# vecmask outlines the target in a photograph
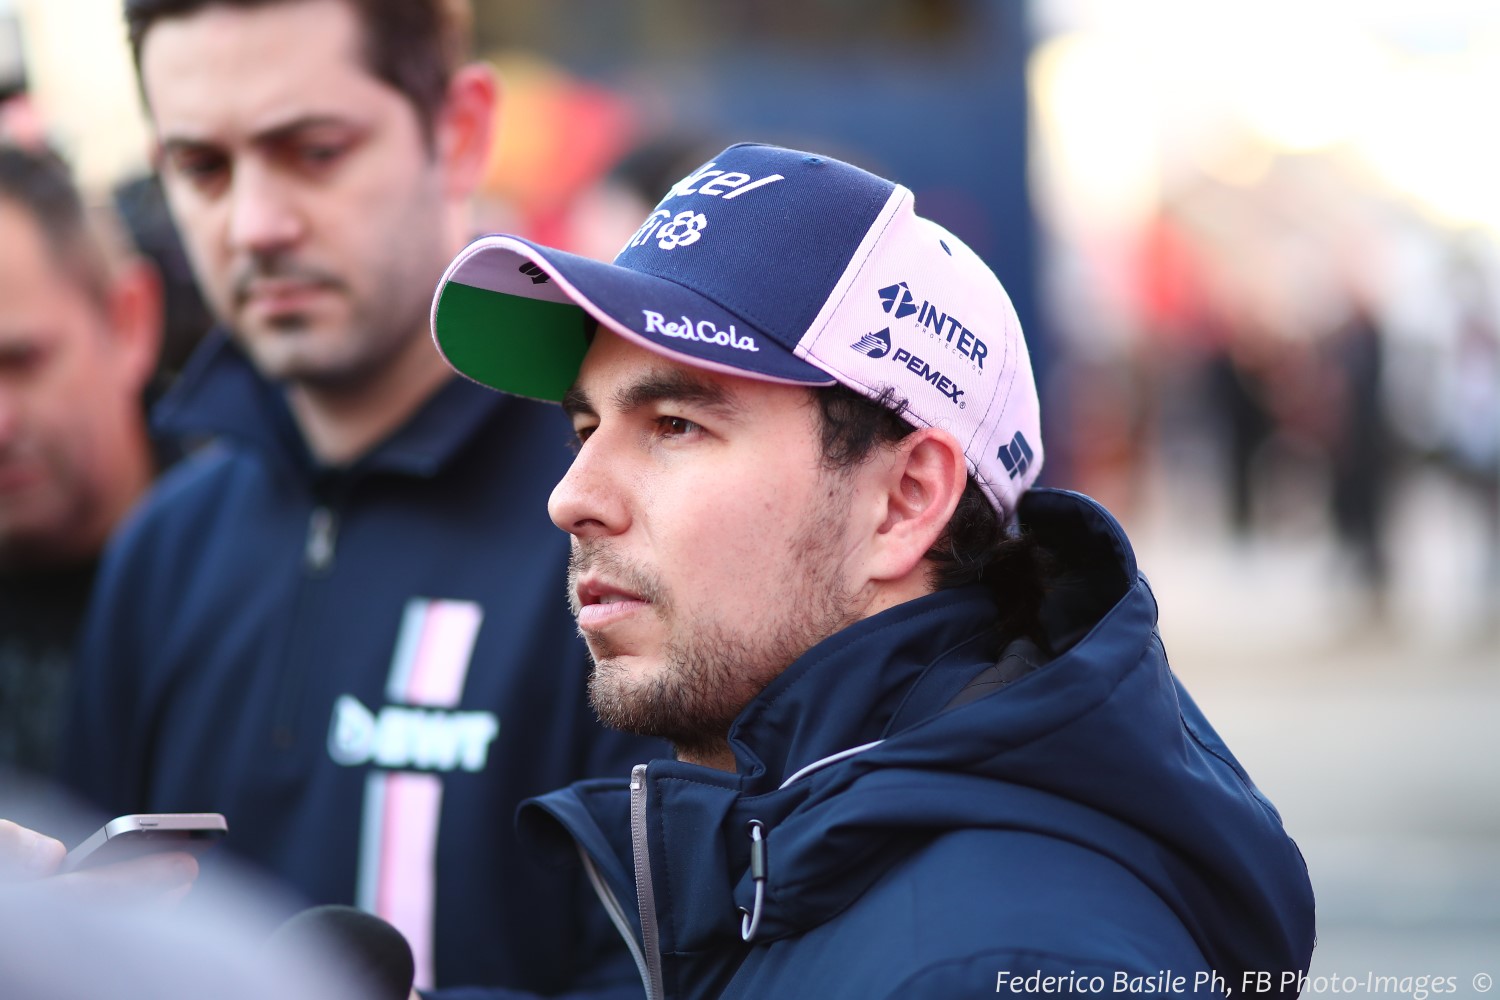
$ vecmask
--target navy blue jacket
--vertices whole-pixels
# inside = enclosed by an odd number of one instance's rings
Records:
[[[1156,604],[1119,526],[1100,506],[1075,494],[1041,490],[1028,494],[1020,513],[1059,567],[1043,614],[1057,657],[1042,663],[1023,642],[1000,646],[991,599],[979,588],[944,591],[888,610],[838,633],[804,654],[743,711],[729,734],[738,774],[663,760],[637,769],[630,787],[599,781],[579,784],[523,807],[523,835],[564,858],[582,844],[601,894],[632,941],[650,997],[943,998],[1013,993],[1242,992],[1244,973],[1305,973],[1313,946],[1313,899],[1304,863],[1282,823],[1171,673],[1156,627]]]
[[[220,811],[231,829],[223,848],[275,874],[309,903],[358,903],[389,916],[430,959],[437,984],[495,984],[547,993],[589,984],[609,951],[626,980],[634,980],[629,960],[586,887],[547,882],[516,849],[514,810],[521,800],[583,777],[628,774],[631,763],[663,753],[660,745],[607,732],[594,719],[584,692],[589,661],[564,599],[568,539],[546,517],[548,493],[567,468],[571,430],[558,408],[507,397],[455,378],[385,441],[345,470],[318,467],[300,438],[280,389],[264,381],[227,340],[207,345],[157,413],[169,433],[209,435],[216,441],[169,472],[120,533],[106,555],[82,646],[65,776],[71,786],[110,815],[141,811]]]

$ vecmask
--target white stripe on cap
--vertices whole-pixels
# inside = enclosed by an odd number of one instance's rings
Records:
[[[1004,515],[1014,514],[1020,495],[1035,481],[1042,464],[1039,408],[1026,347],[1014,309],[998,278],[972,250],[940,226],[915,214],[912,192],[898,186],[848,265],[824,307],[794,353],[872,398],[888,388],[907,401],[906,417],[914,423],[952,432],[963,449],[970,472]]]

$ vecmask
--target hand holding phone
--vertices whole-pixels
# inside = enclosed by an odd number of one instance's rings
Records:
[[[179,852],[198,856],[227,834],[227,824],[223,815],[216,813],[127,814],[113,819],[68,853],[59,871],[71,872],[165,852]]]
[[[31,881],[52,875],[57,871],[65,855],[65,847],[56,840],[7,819],[0,819],[0,885]]]

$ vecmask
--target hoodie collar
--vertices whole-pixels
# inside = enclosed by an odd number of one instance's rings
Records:
[[[973,676],[975,662],[993,662],[998,650],[995,606],[982,588],[970,587],[936,592],[862,620],[814,646],[779,675],[739,716],[728,737],[747,794],[769,793],[828,757],[887,738],[899,717],[910,717],[913,703],[928,704],[935,712]]]
[[[911,697],[948,698],[987,663],[994,636],[995,608],[985,592],[977,587],[936,593],[868,618],[821,642],[793,663],[743,711],[729,734],[739,773],[731,774],[673,760],[652,761],[646,772],[647,816],[654,816],[649,841],[650,870],[656,891],[659,942],[668,996],[701,996],[703,983],[722,983],[743,955],[741,912],[752,913],[755,886],[750,871],[751,821],[772,832],[801,810],[817,780],[786,780],[800,772],[819,773],[818,762],[885,738]],[[771,904],[767,931],[780,936],[792,930],[782,908]],[[561,815],[564,804],[549,802],[543,807],[576,833],[587,828]],[[736,886],[733,896],[704,889],[711,886]]]
[[[193,354],[180,377],[152,412],[153,425],[164,434],[178,439],[226,438],[290,463],[294,468],[316,476],[327,472],[311,454],[288,405],[283,388],[260,374],[231,337],[221,330],[213,331]],[[379,472],[429,479],[440,472],[509,398],[455,376],[446,382],[389,436],[345,469],[351,476]]]

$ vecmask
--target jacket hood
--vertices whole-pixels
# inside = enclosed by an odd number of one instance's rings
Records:
[[[284,388],[261,375],[235,341],[224,330],[216,329],[196,348],[178,379],[151,411],[152,429],[163,435],[187,442],[218,437],[227,437],[271,460],[300,473],[324,477],[330,473],[312,456],[286,400]],[[372,449],[339,471],[350,478],[376,473],[431,479],[456,458],[498,409],[512,406],[511,399],[455,376],[447,380],[402,423]]]
[[[858,623],[808,651],[747,707],[730,733],[740,772],[734,776],[672,761],[655,761],[646,772],[655,817],[671,817],[652,829],[651,858],[658,894],[662,954],[706,958],[740,937],[738,909],[758,914],[756,942],[797,935],[841,913],[895,862],[935,835],[958,829],[1011,829],[1037,832],[1087,847],[1129,869],[1176,913],[1214,969],[1231,978],[1238,971],[1306,968],[1313,941],[1313,903],[1304,863],[1279,819],[1170,671],[1156,627],[1156,604],[1121,527],[1101,506],[1078,494],[1034,489],[1021,504],[1021,520],[1056,562],[1043,617],[1057,657],[970,701],[965,686],[1001,656],[989,597],[977,589],[939,592]],[[752,819],[761,823],[767,871],[758,907],[747,832]],[[712,969],[696,968],[688,976],[711,979]]]

